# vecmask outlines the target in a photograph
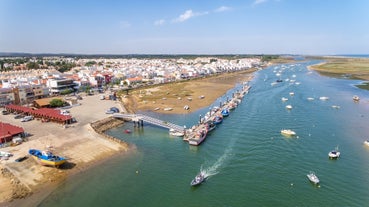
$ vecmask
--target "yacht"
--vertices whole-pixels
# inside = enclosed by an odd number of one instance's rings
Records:
[[[288,98],[282,97],[281,99],[283,102],[288,101]]]
[[[309,174],[307,174],[308,179],[313,183],[315,184],[319,184],[320,180],[319,179],[315,174],[315,173],[311,171]]]

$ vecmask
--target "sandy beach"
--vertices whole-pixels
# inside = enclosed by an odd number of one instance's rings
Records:
[[[123,102],[128,111],[132,112],[143,111],[154,111],[158,113],[177,114],[181,114],[190,113],[199,109],[210,105],[218,98],[223,95],[229,90],[235,87],[236,83],[243,83],[252,79],[252,74],[255,70],[250,70],[224,74],[207,78],[199,79],[183,82],[167,84],[146,89],[140,89],[132,91],[129,95],[125,95],[122,99]],[[184,109],[185,105],[189,106],[189,110]],[[164,110],[169,109],[171,110]]]
[[[91,127],[105,121],[110,115],[104,113],[107,109],[114,106],[122,110],[126,109],[130,112],[134,112],[159,108],[158,113],[188,113],[210,105],[219,97],[239,83],[251,80],[254,70],[223,74],[218,76],[173,84],[168,84],[143,90],[132,91],[129,95],[122,99],[123,107],[119,101],[99,100],[100,95],[88,96],[83,96],[83,100],[80,101],[81,105],[68,109],[78,122],[73,124],[66,128],[59,124],[50,122],[44,123],[38,120],[27,122],[22,122],[18,119],[14,119],[14,115],[0,115],[3,122],[23,127],[26,132],[31,134],[27,141],[17,146],[4,148],[0,150],[10,152],[15,155],[8,160],[2,160],[0,164],[2,175],[0,179],[0,206],[7,206],[32,206],[36,205],[61,182],[73,174],[82,172],[97,163],[116,155],[124,154],[133,149],[126,143],[115,142],[105,136],[98,133]],[[59,169],[40,165],[30,157],[22,162],[14,162],[18,158],[27,155],[30,148],[45,150],[48,146],[56,154],[68,158],[68,162]],[[184,110],[183,105],[188,105],[191,110]],[[169,111],[162,110],[165,108],[173,108]]]
[[[112,141],[97,133],[93,129],[89,124],[103,119],[110,116],[104,113],[109,108],[113,106],[120,108],[119,102],[104,100],[99,100],[99,95],[93,96],[86,96],[80,101],[81,105],[68,109],[78,122],[66,128],[59,124],[50,122],[44,123],[38,120],[34,120],[29,122],[22,122],[18,119],[14,119],[14,115],[0,115],[2,122],[8,123],[22,127],[26,132],[31,134],[27,141],[17,146],[3,148],[0,150],[9,152],[14,155],[8,160],[2,160],[0,166],[3,175],[0,179],[0,184],[2,187],[0,191],[0,202],[5,206],[19,206],[19,202],[27,202],[23,198],[27,197],[28,201],[33,200],[37,200],[34,195],[40,196],[40,191],[45,187],[55,186],[62,181],[68,176],[85,170],[89,167],[102,160],[117,154],[128,151],[128,146],[124,144]],[[14,162],[17,158],[28,155],[28,150],[32,148],[44,150],[48,147],[56,154],[68,158],[68,162],[59,169],[55,168],[42,166],[30,157],[22,162]],[[19,199],[10,203],[9,202],[15,199]]]

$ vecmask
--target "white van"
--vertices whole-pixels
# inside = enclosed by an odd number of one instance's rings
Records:
[[[27,122],[33,120],[33,116],[26,116],[22,118],[21,121],[22,122]]]

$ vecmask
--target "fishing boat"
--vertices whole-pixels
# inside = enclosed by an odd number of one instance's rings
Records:
[[[281,129],[281,134],[287,136],[294,136],[297,134],[295,132],[289,129],[283,129],[282,131]]]
[[[199,145],[204,141],[207,135],[207,130],[203,129],[203,130],[196,134],[194,138],[189,139],[188,141],[190,145],[198,146]]]
[[[229,116],[229,109],[228,108],[224,108],[221,112],[222,116],[225,117]]]
[[[29,152],[30,155],[37,161],[41,164],[44,165],[51,166],[55,166],[57,167],[61,165],[66,162],[66,159],[63,157],[57,156],[52,153],[51,152],[46,150],[44,151],[39,150],[35,149],[30,149]]]
[[[220,115],[216,115],[213,120],[214,124],[221,124],[223,120],[223,117]]]
[[[192,180],[190,184],[192,185],[190,186],[195,186],[199,185],[203,182],[205,181],[206,177],[204,172],[200,172],[197,176],[196,174],[196,177]]]
[[[206,123],[207,125],[207,131],[208,133],[212,131],[216,128],[216,124],[214,124],[214,122],[210,120]]]
[[[334,159],[338,158],[340,156],[340,152],[338,151],[338,147],[336,147],[336,148],[328,153],[329,158]]]
[[[307,173],[307,176],[310,181],[311,182],[315,184],[319,184],[320,180],[319,179],[315,174],[315,173],[311,171],[308,175]]]

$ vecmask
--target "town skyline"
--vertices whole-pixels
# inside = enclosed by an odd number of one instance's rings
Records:
[[[141,1],[130,2],[100,1],[48,1],[32,0],[28,1],[18,0],[11,1],[3,0],[0,4],[4,11],[0,15],[0,26],[2,30],[0,37],[1,52],[8,53],[25,53],[38,54],[42,53],[59,54],[175,54],[293,54],[316,55],[353,54],[367,54],[369,45],[369,30],[364,26],[369,16],[365,9],[369,7],[369,2],[358,0],[348,2],[342,1],[302,1],[296,2],[287,0],[211,1],[182,1],[178,2],[162,1],[151,2]]]

